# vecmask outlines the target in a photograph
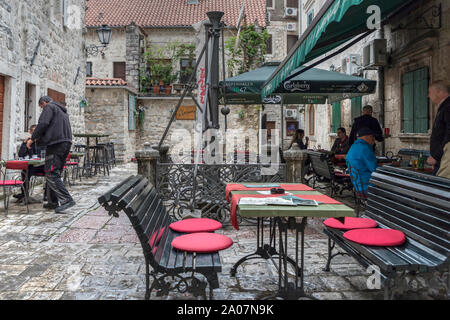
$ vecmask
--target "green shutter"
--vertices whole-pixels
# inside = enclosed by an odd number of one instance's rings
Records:
[[[333,102],[332,113],[332,132],[336,134],[337,130],[341,125],[341,106],[340,102],[335,102],[334,104]]]
[[[351,113],[352,123],[354,118],[361,116],[362,106],[362,97],[356,97],[351,99]]]
[[[428,116],[428,108],[429,104],[428,99],[428,67],[414,71],[414,133],[426,133],[428,130],[429,121]]]
[[[134,95],[129,95],[129,130],[136,130],[136,120],[135,116],[136,106],[136,99]]]
[[[403,75],[402,80],[403,102],[403,131],[406,133],[414,133],[414,73],[410,72]]]

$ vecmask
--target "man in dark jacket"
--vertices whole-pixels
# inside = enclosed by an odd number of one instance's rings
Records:
[[[70,151],[72,140],[72,132],[67,109],[59,103],[55,102],[48,96],[44,96],[39,101],[39,105],[43,110],[40,116],[38,124],[31,138],[28,142],[29,145],[36,141],[39,147],[46,147],[45,171],[47,186],[50,193],[47,197],[49,202],[45,207],[48,208],[55,208],[55,213],[64,213],[65,210],[76,204],[65,187],[61,178],[61,174],[65,165],[65,161]],[[56,195],[57,202],[52,202]]]
[[[349,147],[353,144],[357,138],[357,134],[360,129],[365,128],[369,128],[373,132],[374,136],[377,141],[382,142],[383,140],[383,135],[381,127],[377,119],[372,117],[373,109],[371,105],[365,105],[362,110],[362,116],[355,118],[351,130],[349,137]]]
[[[450,179],[450,85],[442,81],[434,81],[429,88],[429,97],[431,101],[439,106],[435,119],[430,139],[430,156],[427,160],[427,163],[434,166],[433,174]]]

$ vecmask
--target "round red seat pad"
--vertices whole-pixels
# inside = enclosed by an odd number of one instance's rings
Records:
[[[336,229],[345,230],[369,228],[374,228],[378,226],[377,222],[374,220],[367,218],[349,217],[345,217],[344,224],[337,219],[333,218],[331,218],[327,219],[323,222],[325,226]]]
[[[398,246],[403,244],[406,240],[404,233],[398,230],[388,229],[374,228],[369,229],[356,229],[345,232],[343,235],[346,239],[360,244],[372,246]]]
[[[216,252],[229,248],[233,243],[232,239],[226,236],[220,234],[214,233],[204,232],[206,233],[193,233],[180,236],[174,239],[171,244],[176,249],[189,252],[205,253]]]
[[[222,228],[222,224],[216,220],[205,218],[192,218],[190,219],[181,220],[173,223],[168,226],[173,230],[177,232],[185,233],[206,232],[211,232]]]

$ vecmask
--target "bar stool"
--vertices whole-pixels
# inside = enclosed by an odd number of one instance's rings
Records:
[[[99,144],[94,146],[90,146],[90,149],[92,149],[94,154],[93,157],[92,167],[94,168],[94,175],[98,174],[97,173],[97,168],[100,168],[98,172],[101,172],[101,168],[103,168],[103,173],[105,176],[107,172],[108,176],[109,176],[108,156],[106,146],[103,144]]]

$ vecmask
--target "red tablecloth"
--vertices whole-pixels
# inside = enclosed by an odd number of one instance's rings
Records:
[[[287,196],[289,194],[275,194],[271,195],[253,194],[233,194],[230,207],[230,217],[231,223],[236,230],[239,230],[236,211],[239,200],[244,197],[261,198]],[[315,200],[319,202],[322,202],[326,204],[342,204],[342,203],[332,198],[325,195],[309,195],[297,194],[296,196],[303,199],[311,200]]]
[[[251,188],[246,187],[242,184],[227,184],[226,189],[226,201],[230,203],[229,197],[229,193],[232,191],[264,191],[272,189],[272,188],[253,187]],[[281,188],[287,191],[314,191],[314,189],[304,184],[278,184],[280,189]],[[271,183],[266,183],[269,184]]]

